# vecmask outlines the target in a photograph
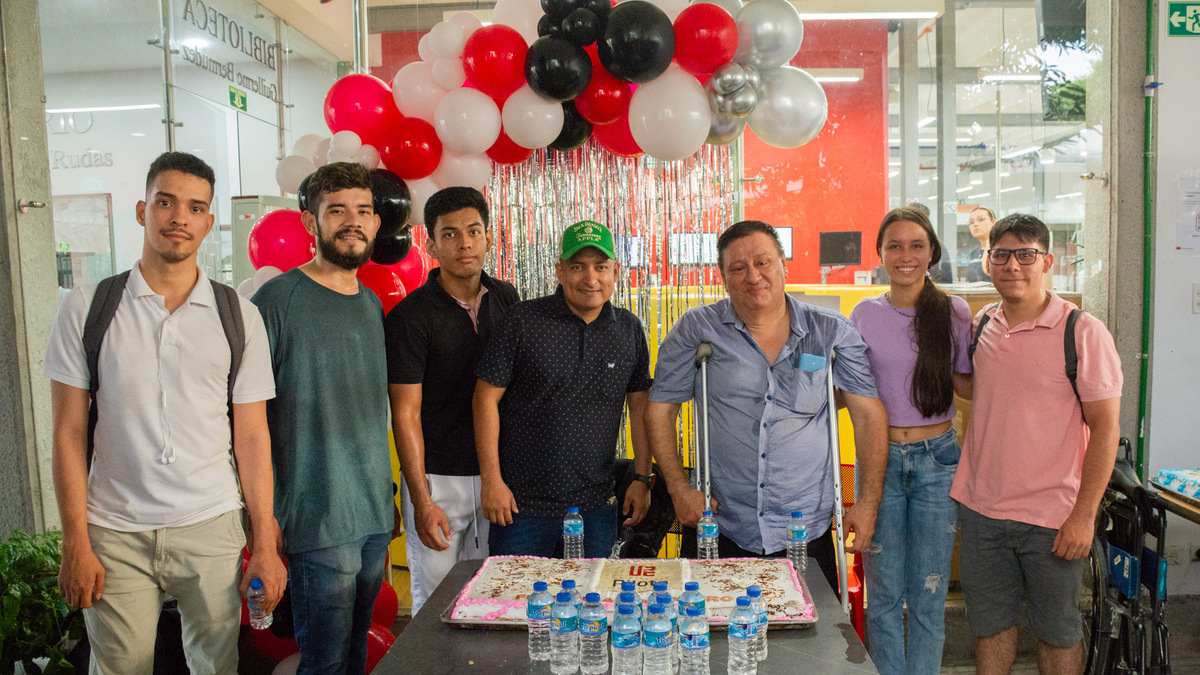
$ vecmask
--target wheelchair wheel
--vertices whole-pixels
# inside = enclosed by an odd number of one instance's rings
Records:
[[[1085,668],[1083,672],[1087,675],[1106,675],[1110,669],[1110,657],[1112,642],[1112,609],[1109,605],[1107,577],[1108,572],[1107,557],[1102,541],[1096,537],[1084,572],[1084,590],[1088,594],[1087,605],[1081,613],[1083,624]]]

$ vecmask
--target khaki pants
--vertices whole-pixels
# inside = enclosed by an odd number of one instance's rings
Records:
[[[237,673],[240,620],[240,599],[238,591],[241,569],[241,551],[246,542],[240,509],[193,525],[140,532],[120,532],[89,524],[92,548],[107,572],[102,600],[83,612],[91,646],[91,675],[139,675],[152,673],[159,614],[166,595],[177,600],[181,616],[183,643],[189,669],[193,675],[233,675]]]

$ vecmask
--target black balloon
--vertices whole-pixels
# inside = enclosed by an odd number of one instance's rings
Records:
[[[552,17],[557,21],[560,21],[578,7],[583,6],[582,0],[541,0],[540,4],[546,14]]]
[[[308,210],[307,188],[309,179],[311,178],[312,174],[310,174],[301,180],[297,189],[298,208],[301,212]]]
[[[632,82],[642,83],[650,81],[665,71],[671,62],[675,48],[672,23],[663,11],[656,6],[643,0],[627,0],[617,5],[609,14],[604,33],[598,44],[600,60],[604,67],[616,77]]]
[[[394,264],[405,258],[410,250],[412,243],[411,225],[405,225],[397,231],[386,236],[378,235],[375,240],[371,256],[372,261],[382,265],[389,265]]]
[[[591,11],[602,23],[606,21],[611,11],[612,7],[608,0],[582,0],[578,6],[581,8]]]
[[[377,234],[377,248],[378,241],[395,234],[404,227],[411,211],[411,197],[407,185],[396,175],[385,169],[375,169],[370,172],[374,211],[380,218],[380,227]]]
[[[573,101],[566,101],[562,103],[564,114],[564,123],[559,136],[548,146],[554,149],[564,151],[579,147],[589,138],[592,132],[592,125],[577,112]]]
[[[600,34],[601,20],[590,10],[581,8],[573,11],[561,22],[561,36],[571,42],[582,47],[590,44],[596,41]]]
[[[525,63],[526,81],[534,91],[545,97],[561,101],[572,99],[584,90],[591,78],[591,62],[585,51],[580,47],[564,39],[556,37],[541,37],[529,47]]]
[[[542,16],[538,23],[537,29],[539,37],[554,36],[558,36],[562,30],[562,22],[551,15],[547,14]]]

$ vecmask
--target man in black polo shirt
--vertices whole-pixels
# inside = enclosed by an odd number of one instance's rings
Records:
[[[488,556],[488,521],[480,516],[480,480],[475,448],[471,406],[476,364],[482,348],[509,308],[520,299],[512,285],[492,278],[482,271],[483,259],[493,242],[488,220],[488,207],[482,195],[471,187],[450,187],[433,194],[424,207],[424,221],[430,234],[426,249],[439,264],[426,283],[398,304],[385,321],[393,430],[404,478],[404,515],[407,534],[406,541],[414,615],[457,561]]]
[[[610,306],[618,269],[610,230],[598,223],[584,220],[565,230],[556,274],[560,284],[555,294],[515,305],[480,359],[474,402],[474,417],[485,514],[492,524],[489,547],[492,554],[559,556],[562,552],[562,519],[567,506],[579,505],[585,522],[585,557],[608,557],[616,537],[617,522],[612,471],[623,409],[628,401],[638,482],[629,487],[622,510],[626,526],[640,522],[648,509],[651,459],[642,418],[650,385],[648,348],[641,323],[631,312]]]

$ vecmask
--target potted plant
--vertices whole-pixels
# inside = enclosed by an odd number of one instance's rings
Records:
[[[17,671],[18,663],[24,673],[43,673],[47,675],[75,672],[67,656],[72,646],[82,637],[83,629],[80,613],[69,609],[58,588],[57,576],[61,560],[61,533],[29,534],[16,529],[0,546],[0,675],[9,675]]]

